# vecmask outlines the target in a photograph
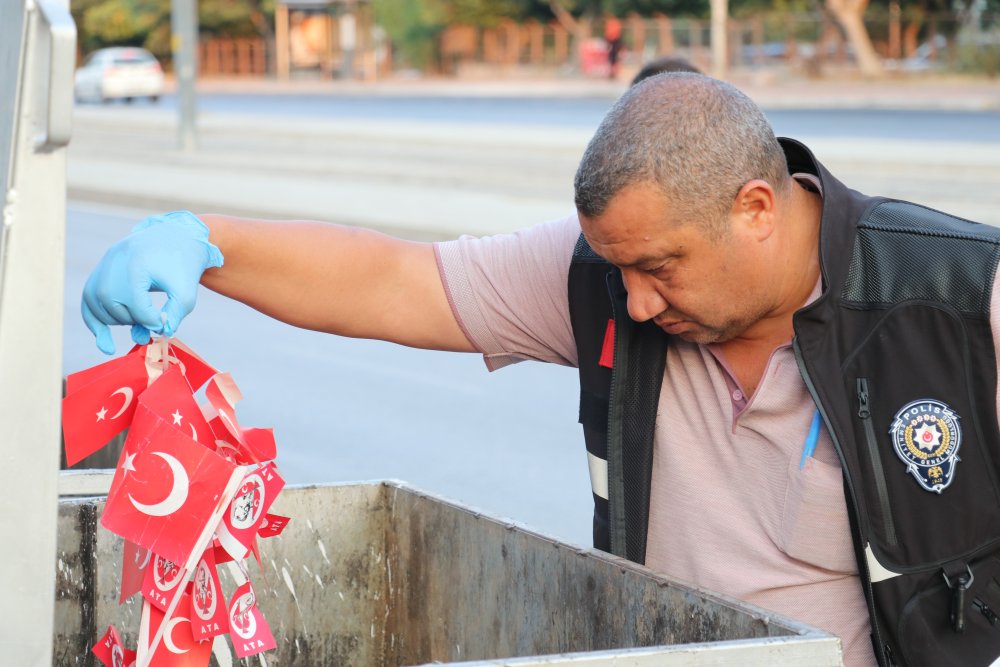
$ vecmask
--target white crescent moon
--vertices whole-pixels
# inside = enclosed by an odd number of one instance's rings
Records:
[[[189,426],[191,431],[191,436],[193,440],[197,442],[198,441],[197,432],[193,424],[194,423],[189,422]]]
[[[123,405],[117,413],[110,417],[111,420],[116,419],[122,415],[131,403],[134,397],[134,393],[131,387],[121,387],[110,395],[109,398],[117,394],[122,394],[125,398]]]
[[[169,620],[163,634],[163,642],[170,652],[174,654],[182,654],[186,653],[191,649],[180,650],[174,643],[172,636],[174,628],[177,624],[183,621],[190,623],[190,619],[183,617],[176,617]]]
[[[129,493],[129,499],[135,508],[146,515],[160,517],[169,515],[176,511],[183,505],[187,498],[189,487],[189,481],[187,473],[183,466],[174,456],[159,451],[155,451],[150,454],[158,456],[166,462],[171,469],[173,476],[173,483],[169,494],[159,503],[151,504],[138,503]]]

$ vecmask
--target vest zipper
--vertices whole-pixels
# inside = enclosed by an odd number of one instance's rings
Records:
[[[850,496],[848,510],[857,519],[857,492],[843,453],[843,449],[836,431],[832,428],[830,419],[807,369],[797,336],[794,336],[792,342],[793,350],[801,376],[808,391],[821,415],[825,427],[840,461],[847,489]],[[876,658],[880,665],[896,665],[890,646],[882,641],[874,603],[874,593],[867,562],[864,558],[864,545],[855,545],[859,570],[859,578],[864,588],[869,614]],[[860,534],[860,521],[855,520],[856,525]],[[860,538],[867,540],[867,536],[858,534]]]
[[[627,314],[622,315],[613,280],[614,272],[607,274],[607,285],[611,299],[612,315],[615,322],[611,379],[609,394],[607,455],[608,459],[608,513],[610,550],[613,555],[627,558],[626,526],[625,515],[622,407],[618,398],[621,392],[620,384],[626,373],[620,371],[628,361],[628,351],[626,343]]]
[[[979,598],[975,598],[973,601],[973,606],[979,610],[980,612],[992,626],[997,627],[1000,622],[1000,618],[995,611]]]
[[[887,545],[894,546],[898,544],[887,486],[880,451],[878,446],[870,409],[870,396],[867,378],[857,378],[857,393],[859,405],[858,416],[862,421],[864,427],[866,444],[874,475],[877,495],[882,516]]]

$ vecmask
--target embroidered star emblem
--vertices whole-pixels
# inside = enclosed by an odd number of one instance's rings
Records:
[[[108,411],[103,405],[100,411],[96,413],[96,421],[103,421]]]
[[[175,425],[179,425],[181,424],[182,416],[179,410],[174,410],[176,411],[172,414],[173,420],[173,424]]]
[[[915,430],[915,440],[917,444],[921,449],[932,450],[938,447],[941,438],[941,434],[938,430],[935,425],[925,423]]]

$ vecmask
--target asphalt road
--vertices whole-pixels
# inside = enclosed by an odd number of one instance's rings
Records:
[[[614,100],[607,97],[557,97],[477,96],[473,97],[412,95],[219,93],[199,93],[199,110],[209,113],[282,115],[292,122],[299,118],[431,121],[489,124],[523,124],[595,129]],[[778,134],[788,136],[837,137],[1000,142],[1000,111],[884,109],[770,109],[764,109]],[[168,95],[155,105],[140,100],[135,107],[154,106],[164,109],[176,109],[176,96]]]

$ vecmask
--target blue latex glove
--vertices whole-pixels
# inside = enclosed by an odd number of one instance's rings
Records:
[[[110,248],[90,276],[84,288],[81,310],[84,321],[95,336],[98,348],[106,354],[114,354],[115,348],[108,325],[132,325],[131,336],[137,344],[149,343],[151,332],[173,337],[183,318],[194,308],[201,275],[207,268],[223,266],[223,257],[219,249],[208,241],[209,231],[206,225],[189,211],[176,211],[147,218],[137,224],[130,235]],[[166,292],[167,300],[161,311],[154,307],[149,293],[154,291]]]

